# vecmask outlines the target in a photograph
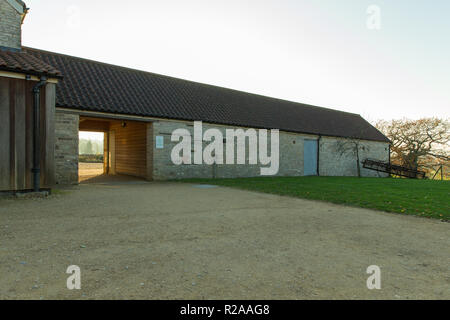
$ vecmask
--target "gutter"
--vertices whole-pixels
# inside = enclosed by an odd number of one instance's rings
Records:
[[[15,68],[0,66],[0,72],[2,71],[17,75],[30,75],[38,77],[42,77],[43,73],[38,71],[28,70],[24,70]],[[51,83],[55,83],[59,82],[56,80],[62,80],[63,76],[59,74],[51,73],[46,72],[45,74],[50,78],[48,82]],[[12,52],[20,52],[20,50],[18,49],[14,49],[2,47],[0,45],[0,50],[6,51],[5,50],[5,49]]]
[[[44,76],[42,76],[37,84],[32,88],[33,96],[34,117],[33,134],[34,141],[33,146],[33,170],[32,168],[33,176],[33,192],[40,192],[40,131],[40,94],[41,88],[47,84],[47,78]]]

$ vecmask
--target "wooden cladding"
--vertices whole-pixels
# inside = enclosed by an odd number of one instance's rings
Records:
[[[79,130],[81,131],[100,132],[108,132],[110,127],[110,123],[109,121],[99,120],[95,120],[83,118],[80,118]]]
[[[32,89],[36,82],[9,78],[0,78],[0,191],[12,191],[32,189],[33,145],[33,98]],[[54,134],[55,90],[54,84],[48,84],[41,90],[40,113],[40,143],[41,187],[46,188],[51,187],[54,183]]]
[[[147,124],[145,123],[128,121],[124,122],[115,122],[111,122],[110,130],[114,131],[115,165],[115,172],[118,174],[123,174],[146,178],[147,178]],[[127,124],[124,127],[123,124]]]

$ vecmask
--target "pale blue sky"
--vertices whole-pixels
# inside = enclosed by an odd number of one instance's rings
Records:
[[[212,0],[159,0],[110,1],[82,0],[27,0],[27,4],[31,9],[23,27],[23,45],[29,46],[192,80],[295,101],[358,113],[370,121],[403,117],[414,118],[429,116],[450,117],[450,1],[446,0],[372,0],[301,0],[255,1],[237,0],[218,1]],[[377,5],[381,10],[381,30],[369,30],[366,25],[368,15],[366,11],[369,5]]]

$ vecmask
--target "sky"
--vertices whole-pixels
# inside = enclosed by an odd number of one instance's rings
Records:
[[[97,141],[104,141],[104,134],[102,133],[97,132],[93,132],[79,131],[79,138],[80,140],[83,139]]]
[[[380,119],[435,117],[450,118],[450,0],[369,0],[225,0],[158,0],[109,1],[89,0],[25,0],[30,9],[23,26],[23,45],[176,77],[288,100],[357,113],[372,123]]]

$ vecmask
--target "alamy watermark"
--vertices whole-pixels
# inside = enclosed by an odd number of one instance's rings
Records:
[[[67,274],[71,274],[67,279],[66,286],[67,284],[67,289],[72,290],[77,289],[75,290],[80,290],[81,288],[81,271],[80,267],[75,265],[72,265],[67,268],[66,272]]]
[[[367,12],[366,10],[368,16],[366,21],[366,25],[369,30],[381,30],[381,10],[379,6],[375,5],[371,5],[367,8]]]
[[[375,289],[380,290],[381,288],[381,270],[379,266],[375,265],[372,265],[367,268],[366,272],[370,275],[367,280],[366,284],[368,289],[371,290]]]
[[[75,5],[69,5],[66,10],[67,16],[66,25],[69,29],[73,30],[77,30],[80,29],[81,25],[81,10],[79,6]]]
[[[255,129],[225,129],[225,137],[220,129],[214,128],[203,131],[203,126],[201,121],[194,121],[194,136],[192,136],[189,130],[181,128],[173,131],[171,137],[171,142],[178,142],[173,148],[171,154],[171,160],[175,165],[190,164],[205,164],[209,165],[218,164],[225,164],[229,165],[240,164],[246,164],[255,165],[259,164],[264,167],[260,167],[260,174],[265,176],[278,174],[279,168],[279,129],[274,129],[270,130],[270,156],[268,148],[268,130],[264,129],[257,130]],[[203,142],[209,142],[204,149],[203,148]],[[192,143],[194,151],[192,157]]]

